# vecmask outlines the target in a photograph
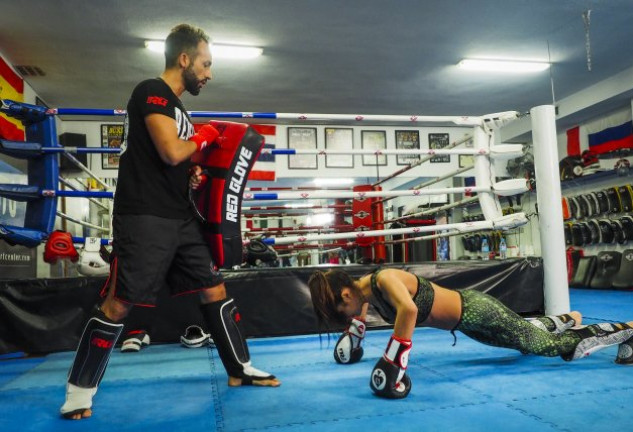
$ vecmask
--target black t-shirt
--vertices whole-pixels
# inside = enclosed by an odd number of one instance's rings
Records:
[[[179,139],[188,139],[194,132],[192,122],[180,100],[163,80],[156,78],[141,82],[134,90],[128,103],[125,124],[125,134],[120,158],[118,180],[114,201],[114,214],[146,214],[175,219],[186,219],[192,216],[188,198],[188,171],[192,163],[188,160],[175,166],[171,166],[162,161],[145,124],[145,116],[154,113],[164,114],[176,122]]]

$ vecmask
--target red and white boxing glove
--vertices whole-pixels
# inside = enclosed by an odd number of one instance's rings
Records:
[[[190,137],[189,140],[195,143],[197,147],[197,151],[201,151],[212,143],[218,138],[219,134],[218,130],[210,124],[206,124],[201,127],[196,134]]]
[[[338,340],[334,349],[334,357],[337,363],[346,364],[356,363],[362,358],[364,350],[360,344],[365,336],[366,326],[366,322],[359,317],[352,318],[350,323]]]
[[[409,354],[412,346],[411,340],[398,338],[393,334],[382,357],[375,366],[372,372],[370,380],[370,386],[376,395],[386,398],[393,399],[400,399],[406,397],[409,393],[411,389],[411,381],[406,372]]]

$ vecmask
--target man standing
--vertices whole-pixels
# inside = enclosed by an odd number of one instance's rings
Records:
[[[165,48],[166,67],[160,77],[143,81],[134,90],[128,104],[113,216],[113,257],[109,279],[104,288],[108,292],[104,302],[95,309],[84,330],[68,377],[66,400],[61,409],[62,416],[73,420],[91,416],[92,399],[103,376],[111,353],[123,327],[122,321],[134,305],[154,307],[158,291],[167,283],[173,295],[200,291],[201,309],[229,378],[229,386],[254,385],[277,387],[281,383],[272,375],[252,367],[247,345],[240,328],[239,315],[233,299],[227,297],[222,275],[215,269],[208,246],[204,241],[200,223],[193,217],[187,194],[190,183],[194,188],[200,183],[199,168],[190,176],[192,154],[205,148],[218,138],[219,132],[210,125],[204,125],[195,135],[191,120],[179,98],[186,91],[196,96],[212,77],[209,38],[202,30],[183,23],[174,28],[166,39]]]

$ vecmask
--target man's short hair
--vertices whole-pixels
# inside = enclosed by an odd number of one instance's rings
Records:
[[[165,67],[169,68],[177,66],[180,54],[184,52],[191,57],[192,61],[196,59],[198,44],[202,41],[209,43],[210,38],[202,29],[188,24],[180,24],[172,29],[165,42]]]

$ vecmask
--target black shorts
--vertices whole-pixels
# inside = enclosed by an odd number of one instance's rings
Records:
[[[187,220],[163,218],[151,215],[114,215],[113,222],[113,249],[110,277],[116,278],[114,297],[121,301],[141,306],[155,306],[158,292],[167,284],[172,295],[182,295],[218,285],[224,281],[221,273],[215,268],[208,245],[204,240],[200,222],[193,218]]]

